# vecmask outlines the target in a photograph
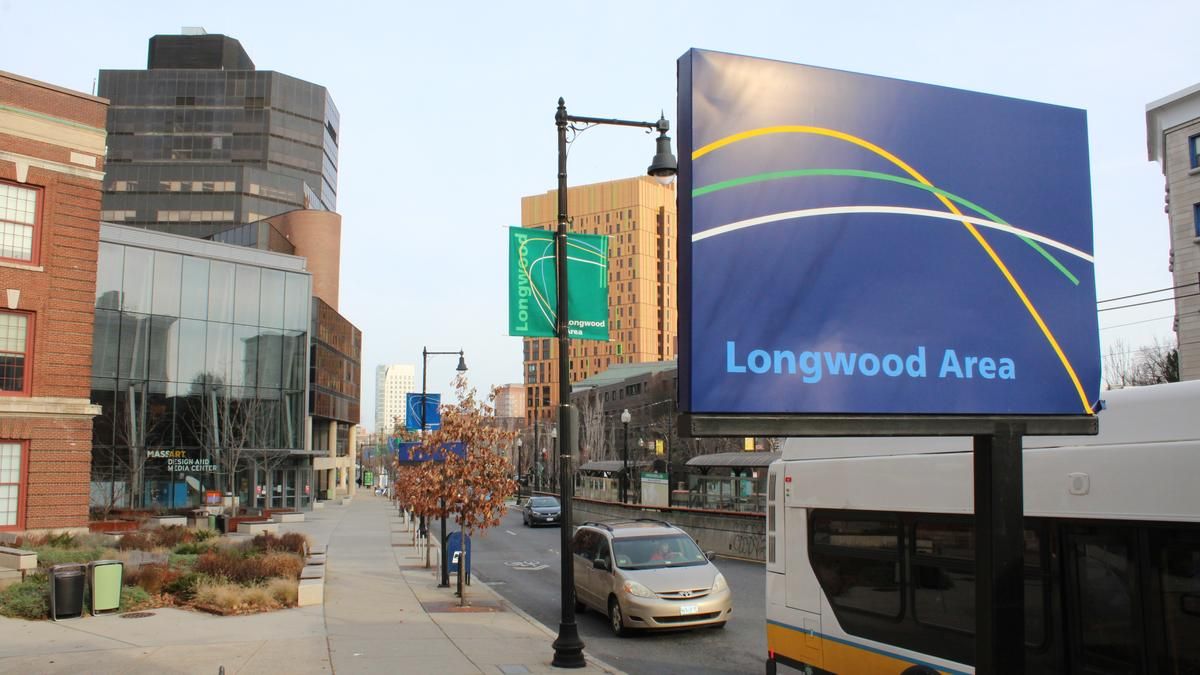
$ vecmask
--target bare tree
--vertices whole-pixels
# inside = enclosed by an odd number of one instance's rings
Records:
[[[218,466],[221,483],[226,493],[235,493],[235,481],[237,473],[247,467],[252,457],[262,461],[264,470],[268,471],[286,459],[286,453],[280,451],[279,406],[283,401],[260,398],[253,388],[242,389],[249,396],[238,396],[238,389],[224,384],[220,377],[204,374],[193,383],[187,402],[188,411],[184,421],[194,439],[210,461]],[[236,514],[236,502],[229,504],[227,508]]]
[[[604,408],[599,393],[593,390],[581,396],[577,404],[580,423],[580,441],[579,464],[605,456],[604,450],[606,433]]]
[[[1111,389],[1129,386],[1139,386],[1179,381],[1179,372],[1178,349],[1171,341],[1155,338],[1151,344],[1134,349],[1124,340],[1115,340],[1104,357],[1104,377],[1106,388]]]

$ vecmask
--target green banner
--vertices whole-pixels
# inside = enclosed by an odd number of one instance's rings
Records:
[[[557,293],[554,232],[545,230],[511,227],[510,232],[509,282],[510,300],[509,335],[532,337],[556,337]],[[568,330],[570,339],[608,340],[608,237],[603,235],[569,234],[567,238],[568,258]]]

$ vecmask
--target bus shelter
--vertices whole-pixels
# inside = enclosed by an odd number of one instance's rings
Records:
[[[678,503],[684,496],[673,497],[673,505],[727,511],[766,512],[767,465],[781,457],[781,452],[731,452],[702,455],[691,458],[686,465],[699,472],[689,474],[686,504]]]
[[[593,460],[582,464],[578,470],[576,496],[600,501],[621,502],[619,477],[624,464],[621,460]],[[650,464],[643,460],[630,460],[628,464],[630,476],[629,499],[635,502],[639,493],[635,488],[637,475]]]

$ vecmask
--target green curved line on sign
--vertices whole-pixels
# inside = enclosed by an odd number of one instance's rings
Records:
[[[1003,219],[971,201],[940,188],[907,178],[879,172],[851,169],[804,169],[796,170],[769,172],[727,180],[696,188],[692,192],[693,198],[719,191],[748,184],[796,177],[817,176],[844,176],[864,178],[898,183],[940,195],[978,213],[986,218],[1003,225],[1013,225]],[[1040,254],[1077,287],[1080,283],[1077,277],[1073,274],[1048,251],[1037,242],[1021,235],[1016,235],[1024,242]]]

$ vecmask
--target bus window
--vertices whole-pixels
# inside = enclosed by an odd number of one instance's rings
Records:
[[[976,599],[974,526],[971,519],[919,520],[912,530],[914,544],[912,574],[914,619],[920,624],[972,634],[976,631],[975,605]],[[1025,641],[1028,646],[1039,647],[1045,643],[1045,572],[1042,565],[1039,529],[1026,529],[1024,533],[1025,549]]]
[[[818,513],[813,520],[813,538],[812,561],[817,578],[830,600],[836,607],[856,610],[896,619],[901,615],[902,605],[900,570],[900,524],[893,518],[834,518]]]
[[[1131,532],[1116,529],[1080,528],[1080,534],[1071,534],[1068,547],[1072,554],[1072,571],[1076,582],[1069,586],[1074,613],[1073,650],[1078,672],[1093,673],[1137,673],[1141,671],[1142,657],[1142,631],[1137,618],[1139,593]]]
[[[1189,537],[1175,530],[1158,533],[1163,542],[1159,555],[1160,578],[1162,589],[1163,614],[1167,651],[1164,672],[1176,675],[1200,675],[1200,641],[1196,640],[1200,633],[1200,537]]]

